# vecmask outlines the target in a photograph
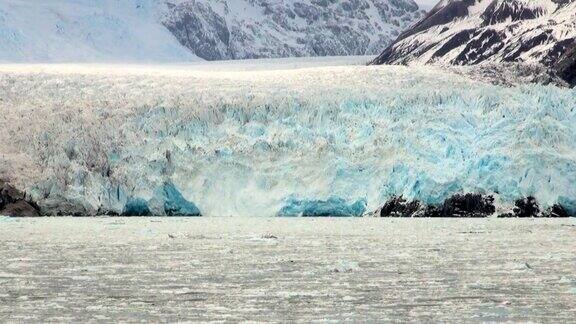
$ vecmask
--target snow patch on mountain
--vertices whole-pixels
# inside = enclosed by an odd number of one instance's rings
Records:
[[[295,2],[290,0],[55,0],[42,1],[29,0],[2,0],[0,4],[0,62],[188,62],[203,59],[212,60],[300,56],[321,56],[377,54],[404,29],[422,17],[423,13],[413,0],[362,0],[346,1],[304,0]]]
[[[425,18],[406,31],[375,60],[374,64],[430,64],[453,65],[471,65],[489,62],[519,62],[529,64],[540,64],[557,71],[561,75],[576,67],[570,63],[570,56],[576,47],[576,2],[572,0],[444,0],[439,3]],[[563,64],[559,67],[559,62],[569,62]],[[572,82],[568,77],[567,82]]]
[[[0,61],[9,62],[136,62],[181,61],[198,61],[197,57],[181,46],[173,35],[158,23],[158,15],[162,8],[159,2],[154,0],[128,0],[124,1],[108,0],[43,1],[27,0],[2,0],[0,4]]]

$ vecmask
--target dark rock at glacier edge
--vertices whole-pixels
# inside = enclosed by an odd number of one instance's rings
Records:
[[[540,208],[538,202],[535,197],[530,196],[524,199],[520,199],[515,202],[515,206],[516,206],[513,210],[515,216],[520,218],[533,217],[538,217],[540,212]]]
[[[567,210],[562,206],[558,204],[555,204],[544,212],[541,217],[550,218],[565,218],[570,217],[570,216]]]
[[[465,194],[456,194],[446,200],[442,207],[442,217],[486,217],[492,215],[495,211],[494,200],[493,196],[484,196],[480,194],[474,194],[469,193]]]
[[[380,211],[380,217],[412,217],[433,218],[437,217],[456,218],[472,218],[487,217],[491,215],[495,212],[494,199],[492,196],[486,196],[479,194],[468,193],[466,194],[456,194],[448,198],[441,205],[426,205],[416,200],[407,202],[403,197],[393,197],[383,205]]]
[[[20,191],[1,179],[0,182],[0,215],[18,217],[36,217],[40,216],[40,209],[35,203],[29,200],[25,192]]]
[[[421,203],[418,201],[412,201],[408,202],[401,196],[394,196],[384,204],[380,211],[380,217],[412,217],[421,207]]]
[[[515,203],[515,206],[512,212],[502,214],[497,217],[502,218],[535,218],[539,217],[544,218],[565,218],[573,216],[576,216],[576,215],[570,215],[567,209],[560,204],[556,204],[550,207],[543,212],[541,212],[538,202],[534,197],[530,196],[522,199],[518,199]]]

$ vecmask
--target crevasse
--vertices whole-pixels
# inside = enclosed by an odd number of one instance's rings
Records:
[[[561,202],[567,209],[576,210],[576,91],[549,86],[527,85],[503,88],[430,68],[340,66],[298,69],[271,67],[258,69],[218,67],[215,71],[207,71],[202,67],[154,67],[125,69],[70,67],[62,73],[46,66],[38,72],[13,72],[5,67],[0,76],[0,90],[5,94],[0,106],[7,113],[0,116],[0,175],[29,191],[47,213],[56,213],[59,209],[75,208],[91,215],[105,210],[121,214],[131,202],[145,202],[153,215],[165,215],[177,210],[198,211],[205,216],[275,216],[291,210],[296,215],[313,204],[324,209],[330,200],[342,209],[356,213],[362,204],[365,211],[375,210],[394,194],[435,204],[458,192],[476,192],[496,195],[498,204],[505,205],[528,195],[535,195],[544,207]]]

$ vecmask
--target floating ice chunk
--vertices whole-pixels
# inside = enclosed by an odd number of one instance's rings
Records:
[[[365,199],[361,199],[349,205],[343,198],[331,197],[327,200],[302,200],[291,197],[287,199],[285,206],[278,213],[279,216],[295,217],[295,216],[314,217],[361,217],[365,211],[367,203]]]
[[[355,271],[360,269],[358,263],[351,261],[344,260],[340,260],[330,269],[332,272],[339,273],[347,273]]]

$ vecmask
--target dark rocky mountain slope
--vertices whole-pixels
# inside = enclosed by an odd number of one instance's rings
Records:
[[[571,85],[575,85],[576,37],[576,1],[572,0],[443,0],[420,21],[403,33],[373,61],[373,64],[431,64],[454,65],[474,65],[482,63],[521,63],[542,65],[552,70]]]
[[[195,55],[207,60],[265,58],[276,57],[358,55],[377,54],[381,49],[389,44],[405,29],[423,17],[424,13],[413,0],[360,0],[346,1],[324,0],[219,0],[167,0],[168,8],[162,22],[176,37],[181,44],[192,51]]]
[[[388,45],[404,30],[423,17],[424,13],[413,0],[164,0],[66,0],[50,1],[28,0],[1,0],[0,5],[0,62],[187,62],[192,61],[307,56],[360,55],[375,55]]]

